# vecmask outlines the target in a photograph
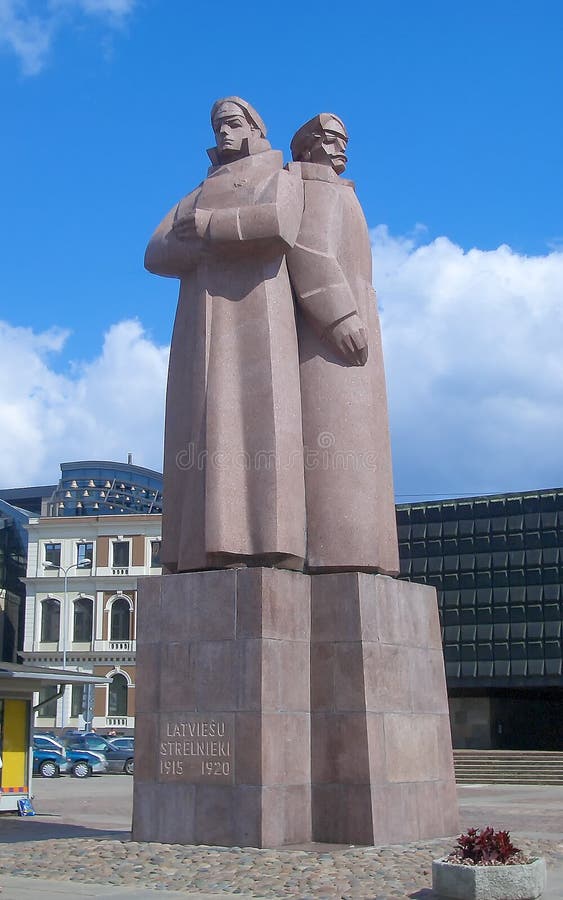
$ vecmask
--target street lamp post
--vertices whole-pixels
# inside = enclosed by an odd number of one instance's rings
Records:
[[[63,613],[63,648],[62,669],[66,669],[67,652],[68,618],[68,573],[73,569],[91,569],[92,565],[92,560],[88,558],[84,558],[77,563],[66,567],[58,566],[50,561],[44,561],[43,568],[51,570],[62,570],[64,575],[64,590]],[[63,725],[64,723],[64,714],[63,716]]]

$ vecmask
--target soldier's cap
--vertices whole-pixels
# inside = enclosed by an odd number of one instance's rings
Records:
[[[227,103],[231,103],[237,105],[243,112],[246,118],[253,126],[259,130],[261,137],[265,138],[267,134],[267,130],[264,122],[254,108],[246,101],[236,96],[228,96],[218,99],[213,105],[211,111],[211,123],[214,128],[214,119],[221,106]]]
[[[332,131],[341,134],[348,140],[347,130],[342,120],[334,114],[330,113],[320,113],[300,127],[293,137],[290,146],[293,159],[298,160],[302,152],[310,148],[313,139],[319,137],[319,132],[326,131]]]

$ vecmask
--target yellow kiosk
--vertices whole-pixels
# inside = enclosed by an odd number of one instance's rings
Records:
[[[33,704],[33,694],[47,686],[59,685],[59,696],[67,684],[107,684],[107,678],[74,671],[0,662],[0,811],[17,811],[17,800],[31,797],[33,759],[32,742],[34,709]]]

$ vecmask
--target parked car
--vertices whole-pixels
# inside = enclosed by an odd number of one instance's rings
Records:
[[[33,751],[33,774],[48,778],[56,777],[62,773],[68,772],[71,766],[69,759],[62,753],[52,748],[43,749],[39,747],[36,747],[34,742]]]
[[[57,739],[55,735],[46,732],[38,733],[33,736],[33,746],[45,750],[51,749],[56,751],[65,755],[64,746],[62,740]]]
[[[106,740],[114,747],[118,749],[128,749],[134,751],[134,737],[130,736],[131,737],[107,737]]]
[[[53,759],[57,755],[65,759],[67,764],[63,769],[58,763],[59,771],[70,771],[72,775],[79,778],[94,774],[105,774],[108,770],[108,763],[103,753],[92,751],[85,748],[73,748],[67,747],[61,742],[47,734],[35,734],[33,739],[34,757],[36,753],[47,753],[45,760]],[[51,777],[59,772],[54,771],[51,775],[45,775],[45,777]],[[52,767],[47,766],[43,767],[48,771]],[[42,770],[39,774],[45,774]]]
[[[88,776],[92,774],[106,774],[109,768],[107,759],[103,753],[87,750],[83,748],[66,747],[66,755],[69,760],[71,774],[79,778]]]
[[[73,735],[65,738],[65,746],[68,754],[69,750],[87,750],[103,754],[108,763],[108,772],[123,773],[133,775],[134,769],[134,750],[129,748],[116,748],[106,739],[94,733],[85,733],[87,734]]]

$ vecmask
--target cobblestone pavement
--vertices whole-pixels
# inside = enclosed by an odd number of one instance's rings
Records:
[[[404,898],[414,894],[424,897],[431,885],[431,859],[445,854],[451,846],[451,841],[435,841],[376,848],[356,847],[334,850],[267,850],[201,847],[89,839],[19,842],[16,855],[12,844],[0,847],[0,873],[22,876],[72,880],[81,882],[125,886],[134,886],[173,891],[238,894],[260,897],[339,898]],[[551,861],[563,862],[563,847],[558,848],[552,842],[540,841],[532,845]]]
[[[49,879],[76,884],[77,896],[83,893],[79,886],[100,885],[189,894],[233,894],[264,898],[359,898],[381,900],[396,898],[431,898],[431,861],[452,849],[452,838],[383,847],[353,847],[310,845],[304,848],[266,850],[138,843],[130,841],[126,832],[107,833],[112,823],[98,812],[96,829],[85,830],[85,819],[78,825],[80,809],[88,806],[86,791],[107,790],[118,799],[117,780],[105,778],[103,788],[75,783],[63,789],[75,791],[77,813],[66,816],[67,824],[53,822],[53,814],[26,820],[0,821],[0,882],[3,876]],[[516,843],[524,849],[545,856],[558,884],[563,872],[563,824],[561,820],[561,793],[529,789],[500,790],[490,788],[460,791],[463,827],[488,824],[494,810],[497,828],[504,822],[502,809],[507,809]],[[120,824],[125,818],[121,803],[115,813]],[[42,886],[40,897],[59,897],[60,893],[45,894]],[[526,836],[524,831],[536,832],[537,838]],[[3,897],[18,897],[18,893],[4,893]],[[561,897],[563,892],[550,893],[546,896]],[[36,808],[42,804],[36,795]]]

